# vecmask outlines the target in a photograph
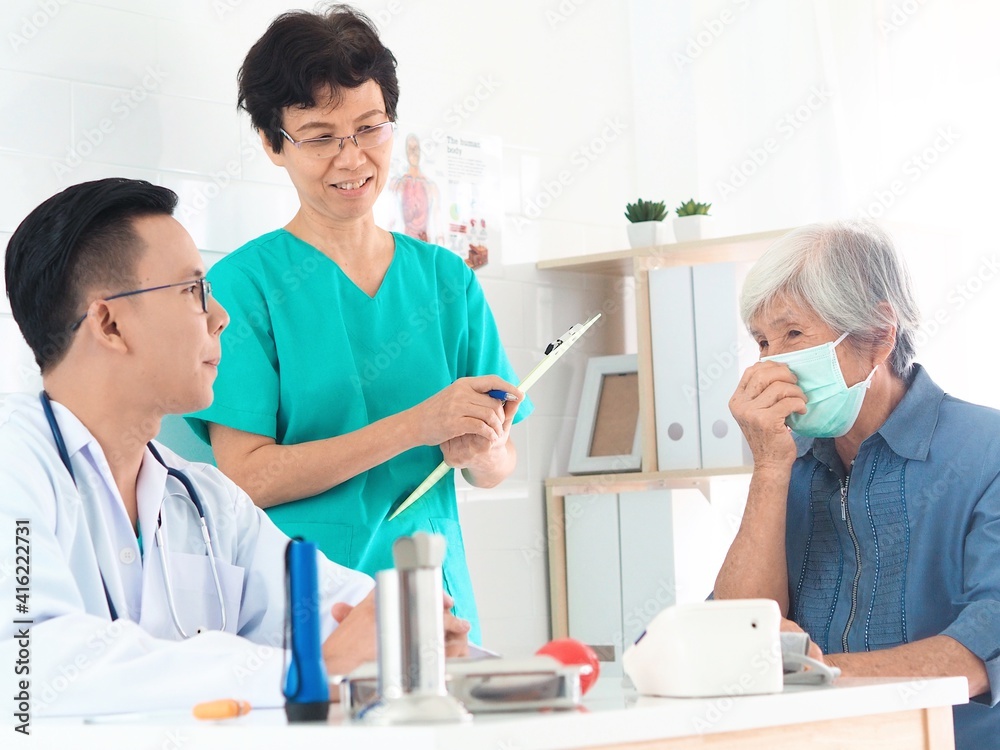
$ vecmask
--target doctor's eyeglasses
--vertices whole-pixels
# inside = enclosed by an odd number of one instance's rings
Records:
[[[360,149],[364,150],[373,148],[382,144],[389,140],[396,126],[395,122],[388,121],[378,125],[367,127],[351,135],[342,137],[330,135],[296,141],[284,129],[279,129],[283,136],[294,145],[301,153],[312,158],[329,158],[338,154],[343,150],[344,142],[350,140]]]
[[[212,288],[211,283],[205,277],[186,281],[129,291],[120,293],[106,297],[104,300],[107,301],[140,294],[153,291],[186,286],[197,287],[200,298],[202,311],[208,314],[208,301],[212,293]],[[82,324],[88,315],[85,313],[71,326],[70,331],[75,332]]]

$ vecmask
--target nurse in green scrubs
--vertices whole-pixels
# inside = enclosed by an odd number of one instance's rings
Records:
[[[247,243],[216,264],[209,273],[215,295],[230,313],[212,406],[188,419],[212,445],[219,467],[247,491],[285,533],[310,538],[334,561],[371,574],[392,566],[391,546],[396,537],[422,530],[444,534],[449,545],[443,572],[445,589],[455,599],[455,613],[471,622],[470,640],[482,642],[458,516],[454,483],[450,475],[392,522],[385,517],[443,458],[476,486],[493,487],[510,474],[517,460],[510,427],[530,412],[499,339],[494,320],[477,280],[461,259],[446,249],[375,227],[372,206],[387,182],[398,95],[395,60],[368,19],[342,6],[321,14],[298,11],[279,16],[250,51],[240,71],[240,106],[248,112],[271,161],[287,170],[302,206],[286,226]],[[512,396],[504,403],[486,394],[493,389]]]

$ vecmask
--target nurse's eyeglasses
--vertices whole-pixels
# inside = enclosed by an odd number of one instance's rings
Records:
[[[327,158],[337,155],[343,150],[344,142],[350,140],[361,150],[371,149],[388,141],[396,127],[395,122],[388,121],[378,125],[367,127],[351,135],[342,137],[330,135],[296,141],[284,129],[279,129],[283,136],[294,145],[302,154],[314,158]]]
[[[212,293],[212,289],[211,282],[204,278],[197,279],[135,290],[120,293],[104,298],[104,301],[107,301],[154,291],[185,286],[197,287],[199,291],[202,310],[204,313],[208,313],[208,301]],[[85,313],[71,326],[70,331],[75,332],[82,324],[88,315]]]

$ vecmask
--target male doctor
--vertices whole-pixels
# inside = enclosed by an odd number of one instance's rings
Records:
[[[178,199],[172,191],[139,180],[107,179],[73,186],[44,202],[25,219],[10,240],[4,264],[12,312],[42,371],[44,394],[8,396],[0,415],[0,673],[14,682],[8,697],[28,692],[35,717],[189,707],[202,700],[239,697],[258,705],[280,705],[285,586],[284,554],[288,540],[239,488],[212,466],[189,463],[154,441],[164,414],[196,411],[210,405],[227,314],[213,298],[193,239],[171,215]],[[372,579],[319,557],[323,653],[329,673],[343,673],[375,655]],[[464,653],[468,623],[446,616],[448,654]],[[213,567],[202,536],[198,503],[202,508],[214,554]]]

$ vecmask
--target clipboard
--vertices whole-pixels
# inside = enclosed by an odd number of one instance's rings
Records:
[[[522,392],[527,392],[586,332],[602,315],[599,313],[584,323],[573,325],[569,330],[546,347],[545,355],[526,377],[521,381],[518,387]],[[389,515],[387,520],[392,520],[415,502],[440,480],[452,468],[443,460],[412,493]]]

